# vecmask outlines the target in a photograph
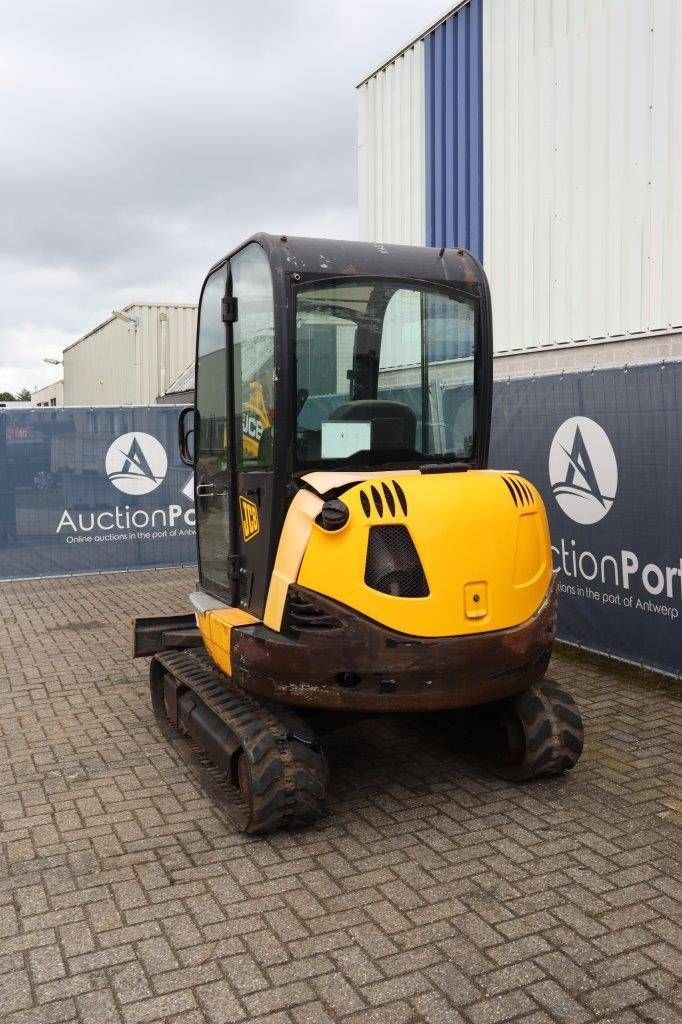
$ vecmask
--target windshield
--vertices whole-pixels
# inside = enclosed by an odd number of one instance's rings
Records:
[[[477,303],[444,289],[390,280],[350,281],[343,279],[298,288],[296,295],[297,461],[305,465],[333,460],[350,465],[459,460],[472,458],[474,429],[474,359],[478,328]]]

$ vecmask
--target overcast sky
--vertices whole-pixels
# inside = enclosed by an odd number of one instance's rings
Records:
[[[49,0],[0,0],[0,391],[44,385],[61,371],[42,362],[131,300],[195,302],[205,269],[243,238],[258,230],[340,237],[357,237],[356,130],[356,82],[444,12],[445,0],[256,0],[237,2],[230,0]]]

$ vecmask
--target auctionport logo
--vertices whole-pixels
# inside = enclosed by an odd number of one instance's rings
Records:
[[[592,525],[604,518],[612,506],[616,495],[618,480],[618,469],[614,450],[606,433],[601,426],[592,419],[582,416],[574,416],[564,421],[554,435],[549,454],[549,475],[553,493],[562,511],[575,522],[585,525]]]
[[[141,432],[130,432],[120,436],[110,445],[105,458],[105,468],[109,481],[124,494],[141,495],[149,493],[156,489],[164,480],[168,465],[167,456],[163,445],[152,435]]]

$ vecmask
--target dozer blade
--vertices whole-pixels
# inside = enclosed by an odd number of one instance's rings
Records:
[[[153,658],[150,667],[151,700],[156,719],[163,733],[193,771],[206,791],[222,808],[237,828],[251,834],[301,827],[315,820],[323,812],[328,774],[325,756],[310,728],[296,715],[286,709],[262,704],[238,688],[215,667],[203,649],[161,653]]]
[[[545,679],[521,694],[499,701],[452,713],[448,717],[449,728],[463,754],[505,779],[520,782],[543,776],[558,775],[573,768],[581,756],[584,738],[583,724],[579,710],[571,695],[551,680]]]

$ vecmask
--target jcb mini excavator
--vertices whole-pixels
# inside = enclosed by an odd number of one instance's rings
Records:
[[[581,717],[571,696],[544,678],[553,642],[557,599],[546,514],[538,490],[516,472],[487,470],[492,390],[492,326],[488,284],[481,264],[464,249],[424,248],[256,234],[211,269],[202,288],[197,336],[195,405],[179,415],[180,455],[194,470],[199,581],[189,598],[194,614],[135,620],[134,654],[151,657],[151,701],[160,727],[241,829],[251,833],[301,826],[323,810],[327,780],[325,755],[313,727],[354,716],[437,711],[446,726],[454,709],[473,708],[469,733],[479,740],[474,754],[516,781],[560,773],[576,764],[584,743]]]

